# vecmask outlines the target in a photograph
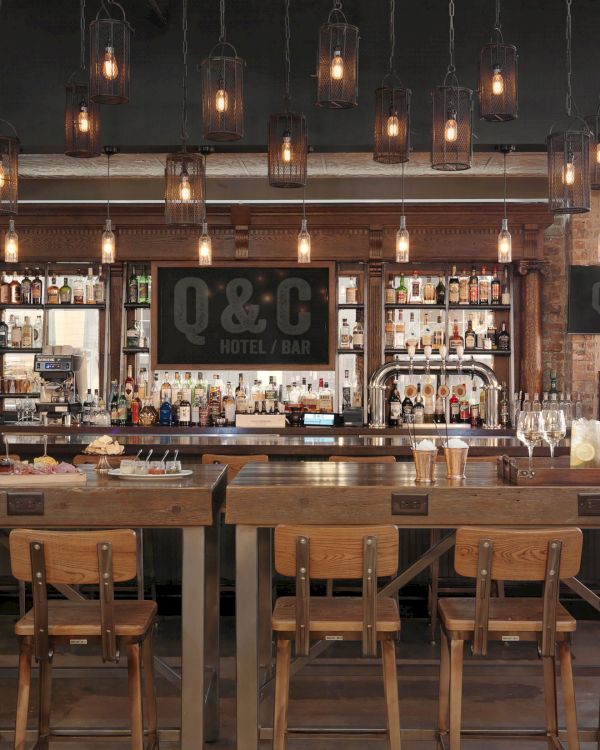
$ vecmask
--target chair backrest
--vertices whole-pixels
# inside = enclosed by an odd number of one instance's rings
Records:
[[[269,456],[264,454],[228,455],[224,454],[202,454],[202,464],[222,464],[227,466],[227,479],[229,484],[244,466],[249,463],[256,462],[269,462]]]
[[[580,568],[582,549],[582,531],[577,528],[507,529],[472,527],[462,527],[457,530],[454,562],[456,571],[461,575],[477,579],[474,632],[472,648],[474,655],[485,655],[487,651],[489,616],[489,603],[492,580],[544,581],[542,637],[541,642],[541,656],[551,656],[555,650],[557,609],[559,598],[560,580],[575,576]]]
[[[373,456],[349,456],[331,455],[328,460],[331,462],[365,463],[396,463],[395,457],[391,455]]]
[[[73,457],[72,463],[77,466],[80,465],[91,465],[96,466],[103,456],[87,454],[78,454]],[[119,468],[120,462],[125,456],[120,455],[118,456],[108,456],[106,457],[111,468]]]

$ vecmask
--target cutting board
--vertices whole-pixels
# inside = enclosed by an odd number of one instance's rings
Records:
[[[0,489],[7,488],[43,487],[66,486],[84,486],[87,482],[87,478],[85,474],[78,471],[77,473],[65,474],[41,475],[26,475],[0,474]]]

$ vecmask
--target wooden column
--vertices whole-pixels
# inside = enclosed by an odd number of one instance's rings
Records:
[[[536,260],[528,260],[519,262],[518,271],[522,277],[521,290],[521,339],[520,376],[519,380],[521,389],[532,397],[534,393],[542,394],[543,388],[542,341],[542,275],[545,265],[544,261]]]
[[[123,296],[123,282],[124,264],[120,263],[112,265],[110,276],[110,301],[109,324],[109,339],[108,343],[109,351],[109,381],[116,379],[121,383],[121,351],[124,344],[122,337],[122,327],[124,311],[123,306],[124,301]],[[104,395],[108,398],[108,392]]]
[[[235,257],[243,259],[248,258],[249,254],[249,229],[251,221],[251,210],[249,206],[245,205],[232,205],[230,214],[235,233]]]
[[[366,379],[367,385],[371,374],[384,362],[383,343],[383,302],[382,298],[383,248],[383,226],[371,226],[369,236],[369,261],[367,269],[367,297],[368,307],[367,324],[368,350],[366,366]]]

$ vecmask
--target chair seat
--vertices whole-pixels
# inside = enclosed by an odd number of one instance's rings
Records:
[[[48,635],[53,636],[86,636],[93,637],[101,635],[100,616],[100,603],[96,601],[59,601],[48,601]],[[143,636],[151,626],[157,610],[156,602],[150,601],[128,600],[114,602],[115,630],[117,636],[130,637]],[[19,636],[34,636],[34,614],[32,608],[15,624],[15,633]]]
[[[361,632],[363,627],[363,600],[359,597],[310,597],[310,631],[325,631],[330,630],[352,632]],[[274,631],[283,632],[295,632],[296,626],[296,597],[282,597],[276,600],[272,618],[272,627]],[[382,632],[396,632],[400,630],[400,618],[396,600],[389,598],[377,599],[377,617],[376,630]]]
[[[489,625],[488,630],[492,632],[509,631],[542,632],[543,604],[542,599],[509,597],[510,598],[491,598],[489,604]],[[447,631],[473,631],[474,627],[476,600],[472,598],[445,597],[439,600],[439,615]],[[557,632],[572,632],[576,630],[576,621],[563,606],[559,603],[557,607]]]

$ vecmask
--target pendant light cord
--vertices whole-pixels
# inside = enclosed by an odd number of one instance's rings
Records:
[[[501,34],[500,8],[500,0],[495,0],[495,23],[494,28],[497,33]]]
[[[290,111],[291,105],[290,80],[291,69],[290,56],[290,40],[291,36],[289,11],[290,7],[290,0],[284,0],[285,4],[284,29],[284,69],[285,85],[284,104],[286,111]]]
[[[107,219],[110,220],[110,160],[111,154],[107,152],[107,211]]]
[[[188,134],[187,129],[187,65],[188,43],[187,32],[188,34],[188,0],[183,0],[182,29],[182,58],[183,64],[182,87],[182,111],[181,138],[183,151],[186,151],[187,147]]]
[[[204,157],[204,168],[202,171],[202,193],[203,197],[202,204],[202,232],[204,228],[204,224],[206,224],[206,218],[207,212],[206,208],[207,182],[207,171],[208,153]]]
[[[302,210],[303,212],[303,221],[306,220],[305,204],[306,190],[306,182],[303,186]]]
[[[507,162],[507,153],[504,149],[503,158],[503,193],[504,215],[504,219],[507,220],[507,170],[506,166]]]
[[[405,163],[403,160],[401,170],[401,207],[402,217],[405,213],[405,173],[404,175],[405,169]]]
[[[86,70],[85,55],[85,0],[80,0],[80,64],[81,70]]]
[[[225,0],[220,0],[220,31],[219,42],[223,45],[226,41],[226,37],[225,14]]]
[[[389,32],[390,42],[389,70],[390,76],[394,71],[395,43],[395,0],[390,0]]]
[[[455,4],[454,0],[449,0],[449,58],[448,73],[453,74],[455,71],[454,55],[455,39],[454,24]]]
[[[568,116],[571,116],[573,104],[572,91],[572,42],[571,15],[571,10],[572,0],[566,0],[566,6],[567,10],[566,19],[566,80],[567,85],[566,98],[566,111]]]

